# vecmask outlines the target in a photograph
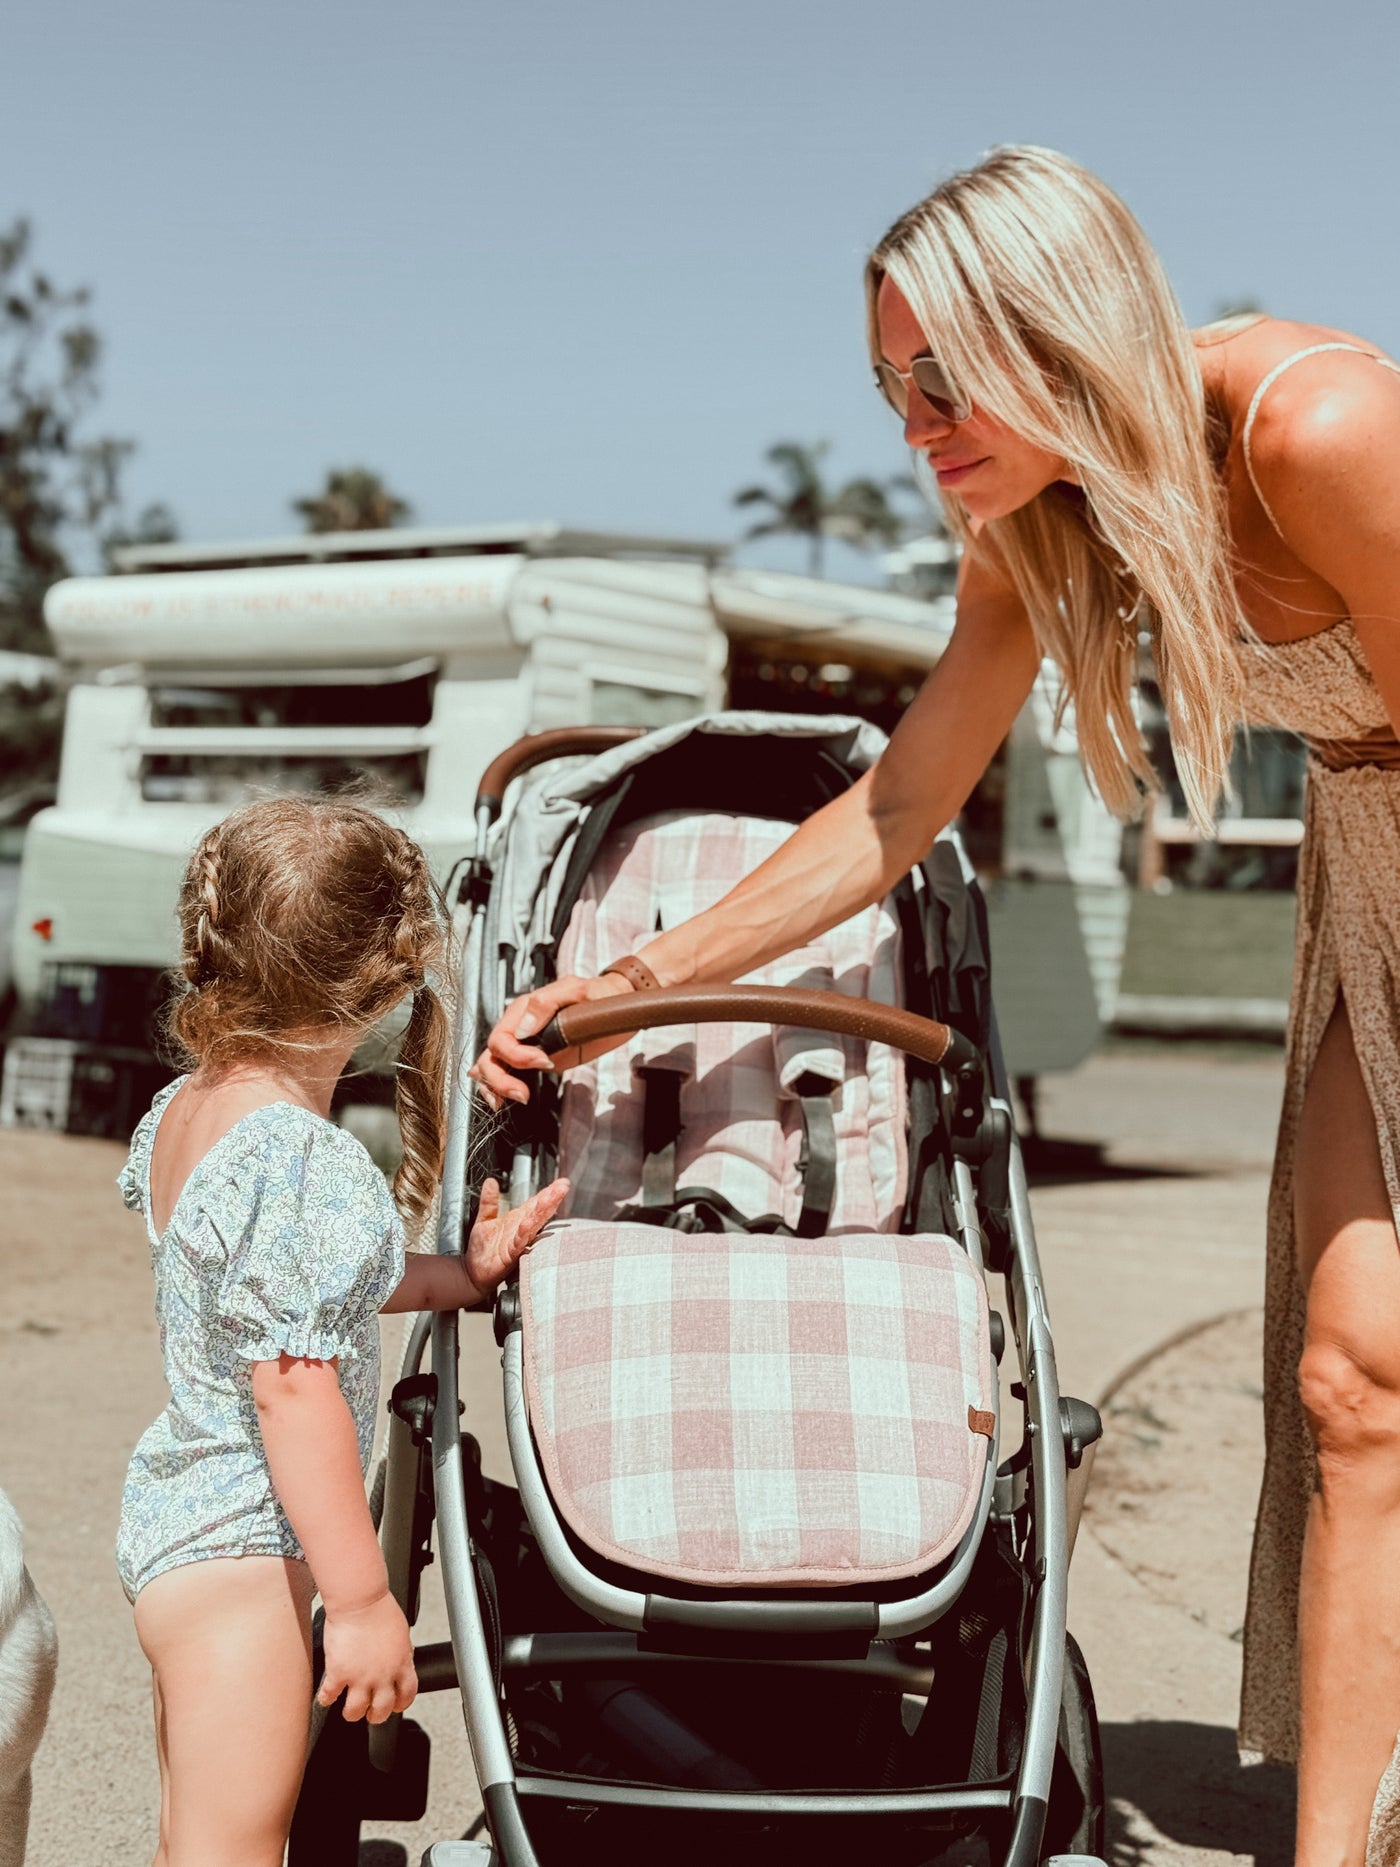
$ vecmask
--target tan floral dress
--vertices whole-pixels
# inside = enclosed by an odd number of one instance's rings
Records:
[[[1303,1532],[1314,1481],[1314,1460],[1297,1387],[1306,1303],[1295,1262],[1293,1164],[1299,1116],[1313,1060],[1339,994],[1345,1002],[1361,1073],[1373,1108],[1387,1187],[1400,1228],[1400,770],[1395,763],[1394,730],[1351,621],[1344,621],[1282,646],[1249,645],[1245,651],[1247,706],[1253,722],[1287,727],[1311,742],[1304,830],[1297,884],[1297,937],[1283,1107],[1269,1203],[1264,1376],[1267,1456],[1255,1536],[1245,1634],[1240,1743],[1245,1754],[1295,1762],[1298,1745],[1297,1612]],[[1400,1860],[1400,1750],[1381,1783],[1373,1816],[1367,1867],[1396,1867]],[[1249,421],[1263,392],[1293,357],[1261,383]]]

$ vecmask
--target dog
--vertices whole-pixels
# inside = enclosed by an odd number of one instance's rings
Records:
[[[31,1765],[45,1727],[56,1672],[57,1642],[53,1619],[24,1565],[22,1526],[7,1496],[0,1490],[0,1867],[22,1867],[26,1846],[32,1788]]]

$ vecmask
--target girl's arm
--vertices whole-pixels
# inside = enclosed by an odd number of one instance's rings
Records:
[[[777,852],[737,884],[715,907],[658,936],[638,951],[661,985],[730,981],[809,941],[883,896],[903,873],[924,857],[937,834],[959,812],[1023,705],[1039,668],[1040,654],[1023,607],[1012,589],[969,550],[960,571],[957,624],[946,650],[905,714],[877,765],[848,790],[808,819]],[[527,1042],[563,1005],[629,990],[626,982],[610,974],[601,980],[562,979],[509,1005],[471,1073],[493,1095],[524,1102],[529,1092],[513,1072],[557,1068],[557,1062]],[[589,1057],[628,1040],[621,1037],[588,1047]]]
[[[337,1362],[295,1358],[284,1353],[276,1360],[252,1364],[252,1387],[264,1449],[276,1494],[301,1544],[325,1607],[325,1671],[317,1698],[326,1705],[346,1691],[345,1717],[377,1723],[410,1705],[416,1692],[411,1636],[399,1605],[388,1592],[387,1572],[366,1502],[355,1425],[339,1385]]]
[[[513,1265],[555,1215],[570,1189],[567,1180],[556,1180],[515,1210],[501,1213],[499,1183],[489,1178],[483,1185],[477,1218],[464,1255],[412,1254],[406,1259],[404,1277],[381,1308],[382,1313],[470,1308],[483,1305]]]

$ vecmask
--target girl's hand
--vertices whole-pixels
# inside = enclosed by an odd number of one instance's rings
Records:
[[[367,1605],[334,1612],[327,1606],[324,1627],[325,1667],[316,1702],[329,1707],[344,1691],[346,1695],[342,1715],[348,1722],[364,1718],[371,1724],[381,1724],[393,1713],[406,1711],[418,1693],[411,1634],[405,1616],[393,1596],[387,1592]]]
[[[491,1293],[556,1214],[571,1188],[567,1179],[557,1179],[516,1209],[502,1214],[500,1187],[494,1179],[487,1179],[482,1188],[477,1218],[470,1234],[465,1255],[467,1277],[483,1298]]]
[[[570,1050],[553,1056],[529,1044],[528,1039],[538,1034],[561,1009],[570,1004],[631,992],[630,982],[615,973],[589,979],[569,975],[516,1000],[509,1005],[489,1036],[487,1045],[470,1072],[494,1107],[504,1100],[528,1103],[529,1091],[515,1071],[563,1070],[628,1042],[627,1034],[599,1040],[582,1051]]]

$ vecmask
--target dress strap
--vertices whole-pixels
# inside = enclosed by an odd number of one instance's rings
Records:
[[[1259,502],[1275,531],[1284,537],[1273,512],[1263,494],[1253,468],[1251,446],[1252,428],[1263,397],[1278,378],[1295,364],[1309,357],[1326,352],[1345,351],[1367,356],[1387,368],[1400,372],[1400,364],[1350,343],[1335,341],[1310,346],[1289,355],[1271,369],[1257,386],[1250,403],[1243,430],[1243,449],[1247,472]]]

